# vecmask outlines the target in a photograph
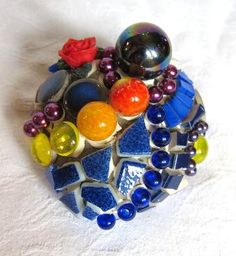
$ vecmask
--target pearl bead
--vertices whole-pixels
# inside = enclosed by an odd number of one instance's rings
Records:
[[[196,154],[196,148],[195,150],[194,146],[190,145],[184,149],[185,152],[190,154],[191,158],[192,157]]]
[[[189,176],[194,176],[195,175],[197,171],[196,170],[196,164],[194,160],[192,159],[190,159],[187,169],[185,170],[185,174]]]
[[[117,211],[117,213],[120,219],[125,220],[123,221],[128,221],[132,220],[135,216],[136,214],[136,210],[135,206],[131,203],[125,203],[120,206],[119,207]]]
[[[153,86],[149,88],[150,102],[153,103],[157,103],[162,100],[163,96],[163,91],[157,86]]]
[[[154,190],[158,190],[161,186],[162,182],[162,178],[161,174],[157,171],[153,170],[148,170],[150,171],[145,172],[143,176],[143,181],[145,185],[148,189]]]
[[[165,70],[164,72],[164,76],[167,78],[176,78],[176,77],[178,73],[178,72],[177,68],[173,65],[170,64]]]
[[[121,79],[121,76],[119,75],[120,74],[114,71],[110,71],[106,74],[105,75],[103,81],[105,86],[109,89],[110,89],[117,80]]]
[[[164,79],[160,84],[160,86],[163,90],[165,94],[169,95],[173,94],[176,90],[176,84],[173,80],[169,79]]]
[[[41,112],[35,112],[32,117],[32,120],[36,128],[40,129],[41,128],[47,128],[49,124],[49,122],[46,116],[43,112],[39,111]]]
[[[151,199],[151,195],[149,191],[147,189],[140,187],[137,188],[132,192],[131,197],[132,202],[135,206],[139,208],[143,208],[148,206]]]
[[[158,124],[159,124],[164,121],[165,117],[165,112],[163,108],[162,107],[162,106],[155,105],[151,105],[148,109],[146,113],[147,117],[148,121],[155,125]]]
[[[191,131],[189,134],[189,141],[194,142],[198,139],[199,135],[197,131]]]
[[[99,64],[99,68],[102,73],[106,73],[110,71],[114,71],[115,69],[115,64],[113,60],[114,59],[108,58],[104,58],[100,60]]]
[[[62,118],[63,114],[63,110],[61,106],[58,103],[52,102],[48,103],[44,108],[44,112],[46,116],[48,119],[48,120],[52,121],[56,121]]]
[[[102,214],[97,217],[97,223],[100,228],[105,230],[109,230],[109,229],[113,228],[116,222],[116,220],[114,214]]]
[[[113,59],[115,58],[116,52],[115,48],[113,47],[106,47],[103,52],[103,58],[108,58],[106,57]]]
[[[152,132],[151,137],[151,139],[155,146],[159,147],[163,147],[169,144],[171,139],[171,135],[169,131],[165,128],[157,128],[156,130]]]
[[[32,120],[29,120],[25,122],[23,128],[25,134],[30,137],[34,137],[39,134],[39,132]]]
[[[159,169],[164,169],[168,167],[170,162],[170,155],[165,151],[163,150],[159,150],[154,152],[153,153],[151,157],[151,161],[153,165],[153,166]]]
[[[206,122],[202,121],[199,122],[195,125],[194,130],[195,130],[200,134],[204,135],[208,129],[208,124]]]

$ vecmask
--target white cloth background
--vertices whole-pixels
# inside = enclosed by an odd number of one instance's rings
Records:
[[[89,255],[147,255],[170,256],[234,256],[236,252],[235,232],[236,228],[236,158],[234,145],[236,141],[235,130],[235,92],[236,24],[236,0],[190,0],[186,1],[162,0],[81,1],[71,0],[16,0],[12,1],[0,0],[0,89],[0,122],[1,126],[0,157],[0,256],[31,255],[35,256],[48,255],[52,256]],[[22,124],[25,119],[29,118],[29,114],[21,111],[17,101],[24,98],[33,99],[37,88],[48,77],[47,66],[57,60],[57,51],[69,37],[82,38],[95,35],[100,46],[114,45],[121,31],[129,25],[141,21],[147,21],[157,24],[165,30],[172,41],[174,57],[180,60],[181,66],[194,81],[204,100],[210,129],[208,135],[210,150],[208,159],[198,167],[198,175],[190,179],[190,186],[149,211],[140,214],[130,223],[118,222],[114,229],[107,232],[100,230],[97,225],[82,218],[77,219],[68,212],[55,197],[48,186],[41,168],[31,160],[29,149],[22,131]]]

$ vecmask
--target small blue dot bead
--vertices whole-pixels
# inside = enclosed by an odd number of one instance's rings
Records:
[[[49,66],[48,71],[52,73],[54,73],[58,71],[59,70],[57,64],[51,64],[53,65]]]
[[[97,217],[97,223],[100,228],[106,230],[108,230],[114,227],[116,220],[114,214],[102,214]]]
[[[151,139],[155,146],[159,147],[163,147],[169,144],[171,139],[171,135],[168,129],[164,128],[159,128],[154,131],[153,131],[151,135]]]
[[[136,189],[132,192],[131,199],[134,205],[139,208],[143,208],[148,206],[151,199],[151,195],[149,191],[147,189],[140,187]]]
[[[164,121],[165,117],[165,112],[163,108],[161,107],[163,106],[156,105],[153,105],[149,106],[149,107],[147,111],[147,119],[153,124],[158,124]]]
[[[151,161],[153,165],[153,166],[159,169],[164,169],[168,167],[170,162],[170,156],[166,151],[162,150],[157,150],[159,151],[155,151],[152,155],[151,157]]]
[[[143,177],[143,181],[145,185],[148,189],[155,190],[159,190],[162,184],[162,175],[157,171],[154,170],[150,170],[145,173],[144,173]]]
[[[135,206],[131,203],[125,203],[121,205],[118,209],[117,213],[120,219],[125,220],[123,221],[128,221],[132,220],[135,216],[136,214],[136,210]]]

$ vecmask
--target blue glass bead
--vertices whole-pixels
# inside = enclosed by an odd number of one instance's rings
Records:
[[[135,216],[136,214],[136,210],[135,206],[131,203],[125,203],[121,205],[118,209],[117,213],[120,219],[125,220],[123,221],[128,221],[132,220]]]
[[[151,201],[151,196],[150,192],[146,189],[141,187],[137,188],[133,191],[133,192],[131,196],[131,199],[134,205],[139,208],[143,208],[149,205],[150,199]]]
[[[160,128],[156,129],[156,130],[152,132],[151,136],[152,142],[153,142],[155,146],[159,147],[163,147],[169,144],[171,139],[171,136],[169,131],[165,128]]]
[[[108,230],[114,227],[116,220],[114,214],[102,214],[97,217],[97,223],[100,228],[106,230]]]
[[[147,119],[153,124],[158,124],[164,121],[165,117],[165,112],[163,108],[162,107],[162,106],[155,105],[151,105],[151,107],[150,105],[147,111]]]
[[[154,190],[158,190],[161,187],[162,183],[162,177],[160,173],[154,170],[150,170],[146,172],[145,172],[143,176],[143,181],[145,185],[148,189]]]
[[[58,71],[59,70],[57,64],[55,63],[56,64],[51,64],[53,65],[49,66],[48,71],[52,73],[54,73]]]
[[[159,151],[155,151],[152,155],[151,157],[151,161],[153,165],[153,166],[159,169],[164,169],[168,167],[170,162],[170,156],[167,152],[162,150],[157,150]]]

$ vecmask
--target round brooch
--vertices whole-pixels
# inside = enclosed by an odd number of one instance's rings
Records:
[[[96,37],[81,40],[69,39],[58,53],[61,58],[47,69],[53,74],[38,88],[30,119],[25,122],[23,128],[25,134],[31,138],[31,147],[32,157],[41,165],[46,167],[45,175],[60,201],[75,215],[80,215],[90,220],[96,220],[99,227],[103,229],[111,229],[118,220],[130,221],[139,213],[146,211],[187,186],[188,182],[187,176],[194,176],[197,172],[196,165],[202,162],[207,157],[208,145],[205,135],[208,129],[208,125],[205,120],[205,109],[200,95],[193,85],[192,81],[185,72],[177,67],[172,58],[172,50],[170,41],[166,33],[156,25],[148,23],[137,23],[125,29],[118,38],[115,47],[100,48],[96,46]]]

